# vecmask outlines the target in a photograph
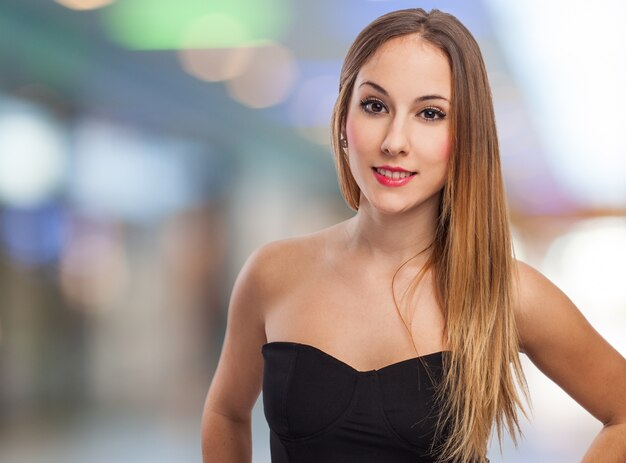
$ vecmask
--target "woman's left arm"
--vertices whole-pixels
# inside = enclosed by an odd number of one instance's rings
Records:
[[[520,338],[520,348],[538,368],[602,423],[604,427],[591,444],[581,463],[626,463],[626,359],[595,330],[567,296],[544,276],[528,265],[518,261],[519,281],[516,303],[516,316]]]

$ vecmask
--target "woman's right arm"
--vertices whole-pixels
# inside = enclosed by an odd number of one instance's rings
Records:
[[[251,463],[252,457],[251,413],[262,387],[263,365],[261,347],[266,341],[264,322],[264,310],[270,299],[271,283],[275,266],[270,264],[273,260],[275,246],[267,245],[255,251],[246,261],[235,282],[229,304],[225,338],[217,367],[209,389],[204,407],[202,421],[202,454],[204,463]]]

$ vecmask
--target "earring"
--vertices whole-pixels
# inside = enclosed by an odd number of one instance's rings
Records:
[[[347,140],[343,137],[340,138],[340,143],[342,147],[342,148],[347,149],[348,145]]]

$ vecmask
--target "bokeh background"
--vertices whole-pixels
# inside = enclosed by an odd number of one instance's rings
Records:
[[[481,45],[493,88],[508,197],[518,257],[540,269],[570,296],[601,334],[626,355],[626,133],[626,3],[619,0],[567,0],[379,1],[352,0],[1,0],[0,19],[0,462],[165,462],[200,461],[200,415],[220,351],[232,283],[248,254],[265,242],[318,230],[353,215],[340,196],[328,141],[328,125],[342,59],[355,35],[371,20],[390,10],[418,6],[451,12],[467,25]],[[581,457],[601,425],[523,357],[534,406],[532,420],[523,422],[526,437],[517,451],[507,439],[501,456],[495,439],[490,454],[491,461],[569,463]],[[260,397],[254,409],[254,462],[269,462],[268,434]]]

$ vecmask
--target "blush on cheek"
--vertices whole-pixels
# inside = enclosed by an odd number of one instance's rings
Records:
[[[452,145],[452,141],[450,140],[446,140],[441,143],[441,144],[438,151],[438,155],[441,160],[448,160],[451,154]]]
[[[353,117],[347,116],[345,127],[346,135],[349,147],[352,152],[357,152],[364,153],[380,146],[381,140],[381,135],[375,124],[370,121],[365,120],[357,115]]]

